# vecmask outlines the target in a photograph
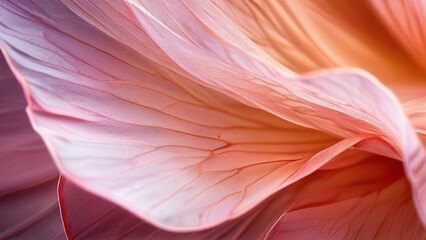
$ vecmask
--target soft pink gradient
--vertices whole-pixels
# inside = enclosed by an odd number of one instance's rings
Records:
[[[62,174],[58,190],[66,235],[71,239],[108,237],[112,239],[146,237],[157,239],[182,238],[204,239],[237,238],[341,239],[390,238],[400,236],[406,239],[425,238],[426,212],[425,90],[422,57],[413,56],[412,46],[424,52],[417,37],[394,36],[398,18],[390,18],[384,3],[354,3],[353,7],[324,1],[272,2],[235,2],[183,0],[170,2],[154,1],[63,1],[45,4],[41,1],[13,1],[0,3],[0,45],[11,69],[23,88],[28,104],[27,112],[33,128],[39,133]],[[50,171],[57,176],[46,153],[46,165],[39,165],[25,157],[25,167],[15,170],[22,173],[34,163],[41,171],[32,171],[31,182]],[[5,188],[18,189],[13,176],[5,176]],[[19,164],[9,161],[0,170],[8,172]],[[371,26],[364,27],[365,22],[356,20],[359,15],[371,19]],[[424,34],[424,20],[418,20],[419,38]],[[321,22],[315,14],[306,15],[304,11],[321,13]],[[31,137],[22,136],[19,141],[27,141]],[[271,13],[273,20],[263,13]],[[353,9],[353,14],[342,14]],[[371,38],[370,33],[382,38]]]

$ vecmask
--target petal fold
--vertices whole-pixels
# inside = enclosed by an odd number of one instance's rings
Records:
[[[236,46],[244,46],[244,41],[237,38],[226,38],[225,34],[234,28],[228,26],[208,17],[210,14],[219,16],[218,10],[209,4],[200,4],[196,1],[184,1],[168,6],[161,5],[154,7],[144,1],[130,1],[142,27],[161,48],[165,52],[182,68],[195,76],[204,83],[221,91],[234,93],[233,97],[247,101],[258,107],[290,121],[326,132],[346,137],[356,133],[381,135],[400,155],[404,162],[409,180],[412,185],[414,200],[420,216],[426,226],[426,206],[423,202],[426,198],[425,164],[426,158],[426,151],[403,112],[401,107],[394,95],[372,76],[362,71],[345,69],[324,71],[300,76],[296,76],[265,59],[254,55],[246,49]],[[158,16],[158,8],[169,13],[174,20],[172,25]],[[183,33],[176,30],[176,25],[185,30]],[[179,48],[174,47],[170,42],[177,44]],[[198,63],[195,67],[194,62]]]
[[[62,213],[68,237],[72,239],[83,239],[104,236],[113,238],[132,239],[142,236],[147,239],[265,239],[266,235],[270,239],[280,239],[284,238],[297,239],[315,238],[338,239],[393,239],[423,239],[426,232],[416,215],[410,196],[408,183],[404,178],[402,164],[391,160],[375,156],[370,154],[357,163],[353,164],[349,167],[331,170],[320,170],[274,195],[269,199],[239,218],[210,229],[196,232],[180,233],[164,231],[145,222],[128,212],[107,201],[85,191],[64,177],[60,179],[59,192]]]
[[[409,166],[414,158],[424,159],[424,151],[394,96],[373,77],[363,72],[352,70],[335,70],[299,76],[270,58],[225,17],[213,18],[209,15],[225,16],[210,3],[202,4],[196,1],[177,1],[168,5],[157,2],[133,2],[128,5],[101,3],[99,9],[120,8],[114,14],[130,11],[130,18],[123,17],[103,22],[90,21],[91,25],[57,2],[48,5],[35,2],[10,2],[2,4],[0,22],[13,22],[13,29],[0,25],[2,47],[12,60],[15,72],[26,87],[31,104],[29,111],[34,125],[41,134],[65,176],[81,187],[107,199],[149,222],[164,229],[178,231],[200,230],[229,221],[243,215],[281,189],[313,172],[338,154],[366,139],[375,138],[389,145]],[[130,22],[142,42],[136,46],[135,37],[129,41],[117,28],[118,24]],[[425,213],[420,203],[425,193],[418,182],[413,181],[420,213]],[[366,150],[379,153],[383,145],[367,144]],[[80,12],[80,16],[87,20],[95,16]],[[330,135],[346,138],[340,141]],[[22,36],[23,31],[30,31],[29,35]]]
[[[393,36],[386,28],[368,1],[347,2],[320,0],[284,1],[257,0],[248,2],[243,0],[234,0],[230,1],[214,0],[214,4],[226,15],[234,21],[256,44],[260,46],[283,65],[299,73],[303,73],[315,70],[334,67],[359,67],[372,73],[387,85],[396,90],[407,84],[423,83],[424,73],[421,69]]]
[[[277,220],[279,216],[274,210],[280,209],[277,201],[267,201],[269,205],[263,204],[250,211],[241,218],[233,220],[221,225],[207,230],[183,233],[166,231],[158,228],[122,209],[116,205],[108,201],[83,190],[66,178],[62,177],[60,181],[58,191],[60,199],[61,211],[66,233],[69,239],[87,239],[100,238],[123,239],[157,239],[163,240],[174,239],[180,239],[184,240],[189,239],[204,239],[209,240],[226,238],[227,239],[261,239],[265,237],[273,223]]]
[[[2,28],[3,47],[12,60],[20,80],[26,87],[31,104],[29,110],[34,125],[42,135],[58,165],[66,176],[80,186],[114,202],[149,222],[166,229],[181,230],[190,230],[210,227],[244,214],[278,190],[310,173],[335,155],[362,140],[362,136],[337,143],[338,139],[314,130],[301,127],[281,119],[269,113],[243,104],[223,94],[202,86],[179,74],[139,55],[82,20],[58,3],[47,6],[38,2],[24,4],[16,2],[5,4],[2,9],[2,20],[15,19],[14,29]],[[18,33],[30,27],[35,30],[30,35],[23,37]],[[176,210],[175,205],[183,206]]]
[[[315,180],[308,183],[301,190],[294,193],[295,197],[293,204],[282,216],[268,235],[268,239],[407,239],[425,239],[426,231],[418,218],[410,196],[410,187],[404,176],[401,164],[375,156],[371,156],[350,167],[338,170],[320,171],[312,176]]]

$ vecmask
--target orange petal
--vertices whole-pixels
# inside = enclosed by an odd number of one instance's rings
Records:
[[[286,1],[252,1],[236,0],[228,1],[214,0],[215,4],[243,30],[249,37],[283,65],[299,73],[325,68],[336,67],[359,67],[372,73],[384,83],[391,86],[397,90],[400,85],[424,83],[425,74],[386,29],[380,18],[376,16],[375,10],[365,1],[338,1],[316,0]],[[406,34],[400,34],[400,36],[411,36]]]
[[[387,0],[370,0],[376,11],[390,31],[400,43],[404,46],[414,59],[426,70],[426,3],[422,0],[391,1]]]

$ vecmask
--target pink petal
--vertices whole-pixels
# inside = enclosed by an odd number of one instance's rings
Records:
[[[228,43],[220,38],[214,38],[208,30],[212,31],[219,27],[225,28],[214,31],[219,37],[222,32],[226,32],[228,25],[220,26],[213,20],[203,15],[207,12],[214,14],[214,8],[208,4],[201,6],[192,3],[189,7],[182,3],[177,3],[170,6],[158,5],[159,11],[171,13],[175,24],[181,24],[180,28],[187,31],[184,36],[172,31],[173,26],[169,26],[154,14],[158,14],[151,6],[140,4],[134,6],[136,12],[144,29],[171,58],[185,70],[193,74],[202,83],[227,93],[240,100],[269,111],[283,118],[311,127],[342,136],[347,136],[357,133],[371,133],[382,134],[393,140],[399,135],[409,135],[414,133],[405,131],[409,126],[394,96],[371,76],[360,71],[336,70],[329,72],[325,71],[299,77],[278,66],[272,64],[267,60],[259,58],[235,46],[243,45],[244,41],[237,39],[225,39],[235,44]],[[171,40],[180,47],[175,50],[173,45],[168,44]],[[351,119],[336,123],[335,118]],[[383,128],[390,128],[390,132],[384,132]],[[190,7],[194,15],[189,15]],[[199,62],[196,67],[192,62]],[[216,61],[215,65],[210,61]]]
[[[416,206],[423,221],[426,226],[426,191],[425,170],[426,152],[404,114],[395,97],[371,75],[355,70],[339,70],[325,71],[303,76],[296,76],[269,61],[252,55],[250,51],[235,46],[244,46],[244,40],[227,38],[226,33],[231,32],[232,24],[225,24],[207,16],[221,16],[212,5],[206,4],[201,5],[191,2],[152,6],[142,1],[134,1],[132,5],[142,27],[155,42],[182,68],[195,76],[205,84],[225,92],[231,92],[235,98],[251,102],[253,106],[259,107],[283,118],[300,124],[345,137],[355,134],[379,134],[399,152],[404,162],[410,182],[414,190],[413,195]],[[370,144],[363,146],[374,152],[380,152],[383,146]],[[167,12],[174,19],[173,23],[164,20],[159,13]],[[175,29],[184,29],[183,33]],[[174,47],[171,43],[176,44],[179,48]]]
[[[401,164],[374,156],[366,159],[356,165],[336,171],[319,171],[310,178],[316,178],[294,192],[293,206],[285,212],[269,234],[268,239],[425,239],[426,231],[418,218],[410,196],[410,187],[403,174]]]
[[[374,157],[370,155],[350,167],[329,171],[320,171],[300,181],[285,189],[247,213],[243,217],[233,220],[214,228],[197,232],[178,233],[164,231],[142,221],[128,212],[109,202],[80,189],[69,180],[62,178],[60,182],[59,192],[62,212],[68,237],[72,239],[110,238],[117,239],[132,239],[136,238],[155,239],[262,239],[269,233],[269,238],[305,239],[309,236],[315,239],[331,239],[330,235],[334,235],[335,239],[345,239],[344,235],[353,237],[357,232],[362,239],[382,238],[391,239],[390,236],[396,236],[400,239],[424,239],[425,231],[416,215],[410,196],[409,187],[402,171],[402,164],[386,159]],[[286,213],[271,231],[273,225],[284,212]],[[323,223],[315,224],[320,219]],[[337,210],[349,210],[349,211],[342,212]],[[348,216],[342,215],[348,212]],[[392,210],[387,211],[391,206]]]
[[[4,58],[0,54],[0,172],[0,239],[27,239],[34,238],[41,239],[64,238],[61,221],[59,215],[56,193],[56,188],[58,173],[42,141],[32,128],[25,111],[26,103],[21,88],[8,67]]]
[[[141,28],[136,18],[128,5],[127,1],[104,0],[104,4],[99,4],[92,1],[78,1],[60,0],[64,5],[74,13],[107,35],[133,50],[141,53],[152,62],[169,69],[173,72],[177,72],[181,75],[187,78],[193,78],[173,62]]]
[[[137,16],[132,15],[123,3],[111,2],[102,6],[98,6],[86,1],[65,2],[65,4],[82,17],[96,26],[98,22],[103,22],[101,29],[123,43],[151,59],[157,59],[164,56],[163,50],[171,56],[180,67],[196,76],[195,81],[202,80],[201,84],[207,84],[232,96],[247,104],[266,109],[271,112],[284,118],[306,125],[336,134],[335,130],[334,121],[322,128],[311,123],[306,123],[306,116],[301,117],[290,114],[295,106],[309,108],[304,111],[313,111],[317,110],[297,102],[308,91],[318,99],[312,99],[312,95],[306,100],[310,105],[317,101],[338,101],[347,102],[351,99],[361,99],[362,101],[350,103],[350,107],[357,108],[362,105],[361,113],[348,112],[348,109],[340,109],[349,115],[353,115],[357,118],[366,118],[364,111],[376,113],[383,116],[374,116],[378,121],[373,125],[382,125],[392,117],[394,121],[384,124],[400,127],[395,131],[413,136],[414,132],[404,133],[406,128],[410,128],[405,119],[400,123],[400,118],[404,118],[397,101],[373,78],[358,71],[335,71],[331,76],[327,76],[328,72],[302,77],[307,83],[295,83],[292,79],[296,77],[286,69],[276,67],[275,63],[264,54],[261,49],[247,38],[233,22],[223,16],[223,12],[210,3],[200,4],[196,1],[189,1],[177,2],[171,5],[159,4],[152,4],[148,1],[132,1]],[[274,103],[275,106],[263,106],[259,101],[270,102],[273,94],[286,96],[285,103],[291,110],[284,114],[276,110],[284,107],[282,103]],[[202,68],[200,64],[195,65],[191,64],[197,57],[204,60],[209,59],[219,60],[228,66],[223,67],[219,64],[210,64],[206,61],[195,61],[199,63],[207,62]],[[320,80],[320,84],[312,89],[312,81],[307,79],[336,78]],[[145,43],[157,52],[149,52],[139,43]],[[381,105],[389,105],[384,112],[378,111]],[[107,21],[110,15],[117,16],[115,21]],[[257,98],[252,94],[269,92],[266,96],[263,94]],[[343,108],[332,104],[326,104],[328,108]],[[166,66],[177,68],[170,61],[166,61]],[[258,82],[252,83],[250,74],[258,75],[252,77]],[[365,132],[366,125],[362,124],[360,132]],[[224,82],[224,79],[238,79],[239,81],[233,81]],[[313,113],[316,123],[318,120],[317,113]],[[142,38],[141,42],[134,42],[137,37]],[[339,79],[346,79],[345,84],[340,83]],[[349,93],[347,97],[340,93],[345,91]],[[376,102],[377,106],[369,106],[371,102]],[[239,80],[246,85],[243,90]],[[249,91],[255,88],[259,88],[254,93]],[[366,96],[365,92],[371,92],[371,96]],[[352,126],[342,126],[342,128],[352,128]],[[138,17],[140,22],[141,27],[137,25]],[[152,40],[162,48],[156,47]],[[283,100],[279,96],[275,101]],[[197,56],[190,55],[197,51]],[[396,138],[401,133],[394,133]],[[224,86],[216,86],[221,82]],[[390,126],[382,126],[384,130]],[[345,123],[353,124],[352,120]],[[179,45],[178,50],[173,46]],[[217,37],[210,37],[214,33]],[[233,54],[226,54],[227,50]],[[395,118],[393,110],[397,112]],[[189,44],[188,39],[194,44]],[[209,72],[208,77],[204,72]],[[302,95],[297,95],[300,90]],[[237,69],[228,69],[233,67]]]
[[[92,238],[125,239],[188,239],[246,239],[261,238],[265,237],[273,223],[277,220],[279,216],[276,211],[283,206],[277,201],[266,201],[271,204],[262,204],[240,218],[210,229],[201,231],[181,233],[162,230],[142,220],[112,203],[83,190],[66,178],[62,177],[58,188],[59,192],[61,207],[61,211],[64,222],[65,230],[69,239],[94,239]]]
[[[205,228],[242,215],[275,192],[312,172],[334,156],[369,136],[356,136],[335,144],[337,140],[325,134],[291,124],[263,111],[245,106],[234,100],[190,81],[139,56],[90,26],[85,25],[60,5],[19,6],[7,4],[2,13],[2,18],[14,18],[14,30],[3,29],[4,48],[14,61],[17,73],[22,74],[21,81],[26,84],[32,103],[30,111],[35,125],[43,135],[64,174],[81,186],[120,205],[146,220],[164,228],[176,230]],[[22,39],[16,32],[29,27],[36,30]],[[31,9],[38,9],[37,14],[50,13],[42,16],[44,23],[38,21]],[[32,49],[24,55],[18,49]]]
[[[414,156],[412,160],[408,162],[407,171],[407,177],[415,187],[413,190],[413,194],[414,194],[417,206],[423,207],[423,211],[426,211],[425,201],[426,199],[426,181],[425,177],[426,167],[426,159],[418,156]],[[406,103],[403,106],[407,115],[415,129],[419,137],[423,143],[423,146],[426,147],[426,98],[424,97],[422,98],[416,99]],[[422,217],[422,212],[418,214]]]
[[[88,25],[59,4],[3,4],[0,21],[14,22],[13,29],[1,27],[3,47],[13,60],[32,101],[31,116],[65,175],[81,186],[120,205],[138,216],[166,229],[181,230],[200,230],[240,216],[280,189],[314,171],[336,155],[364,139],[380,135],[380,144],[367,144],[362,147],[373,152],[394,148],[407,162],[420,149],[419,156],[423,157],[423,150],[395,98],[371,76],[355,71],[334,71],[299,77],[270,59],[248,39],[224,18],[211,19],[207,13],[222,17],[212,5],[197,5],[188,1],[190,11],[184,4],[177,2],[168,6],[157,4],[153,6],[131,5],[136,14],[132,21],[140,24],[148,39],[152,38],[158,46],[149,51],[141,47],[130,48],[122,35],[106,34],[106,27],[100,27],[102,32]],[[284,119],[349,139],[338,142],[327,135],[291,124]],[[169,57],[164,63],[167,68],[154,64]],[[24,31],[30,31],[30,35],[20,35]]]
[[[416,130],[422,137],[426,137],[426,97],[422,97],[424,98],[420,98],[404,103],[403,107],[406,113],[412,124]]]

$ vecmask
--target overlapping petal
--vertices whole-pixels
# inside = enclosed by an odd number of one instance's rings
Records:
[[[269,200],[249,212],[242,217],[218,226],[207,230],[181,233],[165,231],[154,226],[124,210],[118,207],[114,204],[83,190],[65,178],[61,178],[59,189],[62,215],[64,221],[64,225],[68,238],[73,239],[109,238],[114,239],[138,239],[142,237],[145,239],[162,239],[166,240],[171,239],[220,239],[224,238],[229,239],[260,239],[265,237],[270,229],[280,216],[281,209],[283,208],[282,199]]]
[[[316,96],[318,102],[330,99],[347,102],[349,99],[339,99],[344,96],[343,92],[353,99],[361,99],[365,102],[351,103],[353,108],[362,107],[364,112],[369,112],[375,115],[383,115],[378,109],[380,105],[370,106],[369,101],[381,103],[381,99],[389,103],[390,111],[397,111],[395,121],[386,125],[400,126],[400,118],[404,118],[397,101],[375,79],[356,71],[338,71],[328,76],[326,72],[305,77],[310,79],[319,80],[318,86],[312,87],[312,80],[294,81],[294,75],[286,69],[277,67],[274,61],[262,54],[262,50],[241,32],[239,28],[211,3],[200,4],[196,1],[184,1],[171,4],[155,4],[145,1],[136,2],[131,5],[139,7],[135,17],[124,5],[113,1],[100,7],[86,1],[64,1],[66,5],[97,27],[96,23],[102,22],[106,33],[116,33],[113,37],[147,57],[164,57],[164,52],[168,53],[180,67],[196,76],[195,81],[199,80],[234,97],[247,104],[266,109],[275,114],[298,123],[340,135],[345,135],[344,131],[335,133],[334,123],[328,124],[323,128],[314,125],[306,114],[302,117],[292,112],[294,107],[304,106],[307,113],[314,111],[308,105],[313,104],[312,94]],[[157,55],[153,56],[137,44],[131,36],[146,36],[149,31],[153,33],[148,43],[154,42],[162,48],[155,47]],[[256,87],[256,92],[280,95],[276,100],[286,101],[287,109],[285,113],[281,113],[278,109],[286,107],[276,104],[270,107],[272,100],[267,98],[261,99],[248,91]],[[117,16],[128,16],[117,21],[107,21],[106,16],[112,15]],[[402,123],[402,127],[396,131],[405,133],[406,123]],[[379,126],[389,120],[380,119],[375,125]],[[353,111],[347,105],[338,111]],[[364,115],[359,117],[366,118],[365,113],[351,113],[346,115]],[[310,97],[307,101],[302,97],[309,91],[317,91],[308,93]],[[195,58],[201,59],[196,66],[192,64]],[[328,105],[327,108],[341,108],[341,106],[332,106]],[[126,32],[117,31],[121,29],[133,29]],[[246,86],[242,89],[240,82],[244,82]],[[388,112],[390,117],[396,114]],[[339,93],[341,96],[332,96]],[[325,80],[322,78],[335,78]]]
[[[251,39],[284,65],[297,72],[302,73],[313,70],[334,67],[359,67],[372,73],[382,81],[396,90],[401,87],[410,84],[422,83],[424,73],[387,30],[386,26],[368,1],[328,1],[324,0],[280,1],[245,1],[237,0],[227,1],[215,0],[214,3],[228,16],[236,22]],[[409,36],[400,33],[399,36]],[[378,3],[381,7],[385,4]]]
[[[56,191],[58,172],[41,139],[32,129],[25,111],[26,102],[21,88],[8,67],[4,58],[0,54],[0,171],[0,239],[27,239],[31,238],[50,239],[60,239],[64,238],[57,202]]]
[[[213,4],[194,1],[175,1],[170,4],[146,1],[133,1],[129,3],[105,2],[96,6],[87,1],[44,4],[40,2],[10,1],[1,6],[0,22],[12,22],[13,26],[0,25],[2,47],[11,59],[16,73],[27,91],[33,123],[43,137],[64,174],[78,185],[123,207],[147,221],[165,229],[180,231],[204,229],[242,216],[281,189],[310,174],[336,156],[352,146],[372,152],[403,160],[412,184],[415,203],[423,220],[426,212],[421,203],[426,197],[425,182],[419,172],[425,159],[424,149],[394,96],[371,75],[355,70],[334,70],[299,76],[272,59]],[[68,10],[65,6],[77,13],[82,19]],[[345,139],[340,141],[331,135]]]
[[[416,129],[416,130],[421,136],[426,137],[426,97],[422,97],[424,98],[420,98],[404,103],[403,107],[405,111],[411,122]]]
[[[377,156],[368,156],[360,162],[347,168],[328,171],[320,171],[312,176],[313,179],[293,194],[295,197],[291,206],[277,223],[268,235],[268,239],[397,239],[425,239],[426,231],[418,218],[410,196],[410,187],[405,177],[400,164]]]
[[[297,76],[264,60],[236,46],[245,45],[237,39],[231,41],[220,33],[229,32],[226,24],[219,25],[211,18],[206,18],[206,12],[216,14],[214,6],[207,4],[202,6],[193,2],[185,3],[177,3],[170,6],[162,5],[156,6],[164,12],[169,12],[175,23],[180,23],[179,27],[186,30],[185,35],[180,35],[153,14],[155,8],[144,2],[135,5],[137,17],[140,17],[140,23],[161,48],[178,64],[184,69],[194,75],[201,82],[219,90],[230,93],[234,97],[275,114],[303,125],[322,130],[340,136],[347,136],[356,133],[374,133],[384,135],[398,145],[398,135],[412,135],[404,138],[410,139],[413,134],[394,96],[372,77],[365,73],[354,70],[343,70],[327,71],[301,76]],[[331,120],[336,118],[351,119],[337,123]],[[175,48],[169,42],[173,42],[181,47]],[[360,127],[347,125],[357,123]],[[197,65],[192,64],[198,58]]]
[[[14,4],[4,4],[2,18],[14,19],[14,29],[2,28],[4,48],[12,59],[16,70],[22,75],[21,80],[27,88],[32,103],[30,111],[35,125],[42,134],[58,164],[65,175],[75,180],[79,185],[105,197],[132,211],[137,215],[165,228],[177,229],[206,227],[240,215],[247,211],[276,191],[313,171],[335,155],[362,140],[364,136],[351,138],[331,146],[338,141],[328,135],[292,124],[260,110],[246,106],[224,95],[205,88],[138,55],[94,28],[85,24],[77,17],[59,5],[22,5],[18,2]],[[34,31],[23,39],[18,33],[30,25]],[[174,211],[166,211],[177,205],[183,207]],[[23,54],[24,49],[32,49]]]
[[[220,25],[222,31],[214,30],[217,26],[212,18],[207,18],[207,13],[216,15],[213,5],[206,4],[201,7],[193,2],[178,3],[170,6],[161,6],[163,10],[171,13],[175,23],[180,23],[180,29],[185,29],[184,36],[172,30],[177,26],[168,26],[166,22],[157,17],[151,6],[143,1],[139,1],[133,5],[144,29],[169,56],[184,69],[211,86],[219,83],[221,88],[235,93],[234,97],[250,100],[253,104],[286,119],[305,125],[342,136],[349,136],[355,133],[373,133],[383,136],[396,150],[404,160],[409,178],[414,189],[414,199],[423,220],[426,212],[422,203],[426,197],[425,184],[422,175],[426,155],[423,147],[405,116],[395,97],[371,76],[361,72],[346,70],[323,72],[300,77],[295,76],[253,56],[249,52],[237,47],[243,43],[233,45],[236,39],[221,40],[221,32],[227,32],[227,25]],[[171,46],[170,41],[175,43],[181,47],[177,49]],[[364,147],[370,147],[374,144],[368,144]],[[200,64],[194,66],[194,61]]]
[[[177,233],[161,230],[143,221],[113,204],[82,190],[66,179],[62,178],[59,189],[62,213],[68,237],[74,239],[83,239],[103,236],[114,238],[132,239],[142,236],[146,239],[222,239],[225,235],[227,239],[263,239],[267,236],[271,239],[306,239],[310,237],[324,239],[424,239],[426,232],[417,217],[409,192],[409,185],[405,179],[401,164],[397,162],[372,155],[364,157],[359,163],[333,170],[321,170],[280,192],[239,218],[214,228],[198,232]],[[270,229],[275,224],[274,228]]]

